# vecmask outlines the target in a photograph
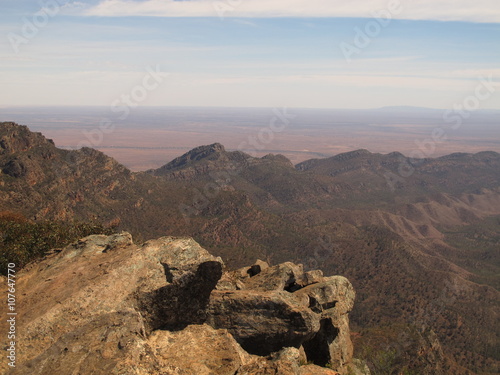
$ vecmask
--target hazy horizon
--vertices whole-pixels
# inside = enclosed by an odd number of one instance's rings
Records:
[[[457,152],[500,151],[500,138],[498,134],[498,119],[500,111],[492,110],[479,110],[469,113],[467,118],[444,110],[400,107],[358,110],[352,109],[245,108],[171,107],[139,107],[122,119],[107,107],[19,107],[15,108],[0,108],[0,121],[13,121],[27,126],[33,131],[40,131],[48,138],[53,139],[58,147],[72,149],[86,146],[99,149],[133,170],[142,170],[159,167],[195,147],[219,142],[229,150],[241,150],[259,157],[269,153],[279,153],[286,156],[295,164],[308,159],[327,157],[358,149],[367,149],[372,152],[387,153],[397,151],[412,157],[436,157]]]

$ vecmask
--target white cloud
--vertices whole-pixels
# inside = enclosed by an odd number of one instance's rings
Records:
[[[62,5],[60,10],[66,14],[77,14],[82,11],[89,8],[89,4],[84,3],[79,1],[72,1],[74,2],[69,2]]]
[[[481,76],[486,77],[492,76],[492,77],[496,79],[500,78],[500,69],[496,68],[486,69],[482,68],[484,69],[470,69],[458,70],[454,70],[448,73],[449,77],[468,78],[476,78]]]
[[[500,8],[497,0],[424,0],[414,1],[392,0],[359,0],[355,1],[335,0],[238,0],[186,0],[182,1],[168,0],[147,0],[143,1],[121,0],[103,0],[97,5],[84,9],[81,14],[92,16],[117,16],[194,17],[251,17],[260,18],[283,17],[373,17],[373,12],[387,14],[392,8],[392,18],[415,20],[459,21],[500,23]]]
[[[455,90],[463,89],[470,85],[468,82],[456,79],[447,79],[432,77],[391,76],[383,75],[356,74],[340,74],[336,75],[300,75],[278,76],[242,77],[223,77],[200,79],[195,80],[197,84],[221,85],[241,85],[246,84],[251,85],[269,83],[269,82],[285,84],[312,85],[325,85],[349,87],[356,87],[363,89],[370,87],[399,88],[397,89],[427,89],[431,88],[438,91]]]
[[[366,108],[390,105],[409,105],[448,108],[474,92],[477,82],[461,79],[446,79],[435,77],[418,77],[374,75],[367,72],[363,74],[258,76],[252,77],[234,75],[218,76],[207,73],[201,74],[174,73],[152,93],[142,105],[239,106],[269,107],[278,106],[296,107],[355,108]],[[21,72],[16,73],[0,71],[0,84],[3,89],[0,93],[0,103],[5,105],[109,105],[142,82],[145,70],[124,71],[86,70],[87,71],[49,73],[45,74]],[[494,95],[482,108],[499,108],[499,95]]]

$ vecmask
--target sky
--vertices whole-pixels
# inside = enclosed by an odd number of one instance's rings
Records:
[[[436,108],[500,109],[500,3],[496,0],[355,0],[103,0],[81,1],[55,0],[0,0],[0,106],[66,106],[85,105],[108,106],[117,112],[123,107],[151,106],[288,107],[319,108],[375,108],[387,106],[412,106]]]

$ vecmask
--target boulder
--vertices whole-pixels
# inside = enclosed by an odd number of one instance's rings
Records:
[[[257,259],[257,260],[247,271],[248,276],[251,277],[252,277],[269,268],[269,264],[259,259]]]
[[[305,272],[303,278],[304,286],[310,285],[316,283],[323,281],[323,272],[320,270],[311,270],[313,271],[309,271]]]
[[[261,269],[261,271],[248,279],[243,280],[246,289],[249,289],[257,291],[283,291],[281,290],[292,291],[298,289],[303,285],[303,277],[304,273],[302,265],[289,262],[285,262],[265,269]]]
[[[329,365],[343,374],[347,372],[352,360],[353,348],[350,336],[348,313],[353,307],[355,295],[354,289],[347,279],[340,276],[326,277],[318,270],[303,272],[303,266],[288,262],[266,268],[253,275],[246,275],[245,268],[232,272],[225,273],[222,277],[225,283],[220,283],[212,294],[209,306],[207,323],[216,328],[227,329],[244,349],[253,354],[262,355],[269,355],[286,347],[303,348],[308,361],[321,366]]]
[[[284,291],[267,292],[248,290],[240,291],[214,291],[209,304],[207,324],[211,325],[215,328],[221,328],[228,329],[245,350],[253,354],[266,355],[280,350],[288,346],[300,347],[303,342],[314,335],[319,329],[319,317],[308,308],[308,300]]]
[[[319,365],[325,365],[328,363],[334,368],[341,369],[346,368],[352,360],[353,350],[350,334],[348,314],[354,305],[355,293],[351,283],[345,278],[341,276],[333,276],[331,277],[325,277],[323,281],[315,284],[309,285],[297,291],[296,294],[308,297],[310,308],[321,317],[321,328],[312,339],[304,343],[304,348],[308,357],[308,359]]]

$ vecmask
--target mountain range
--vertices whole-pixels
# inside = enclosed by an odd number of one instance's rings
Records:
[[[500,154],[486,151],[474,154],[457,153],[437,158],[411,159],[398,152],[382,154],[359,150],[323,159],[311,159],[294,166],[285,156],[270,154],[258,159],[240,151],[228,151],[220,144],[200,146],[157,169],[134,173],[99,151],[87,148],[71,151],[57,148],[52,141],[16,123],[0,123],[0,210],[16,212],[31,220],[97,221],[114,228],[131,232],[137,242],[165,235],[192,237],[211,253],[222,258],[233,269],[252,263],[258,258],[274,264],[290,261],[303,264],[306,269],[321,268],[325,273],[346,276],[358,294],[350,318],[356,357],[367,360],[373,374],[498,374],[500,361],[498,313],[499,309],[500,235]]]

